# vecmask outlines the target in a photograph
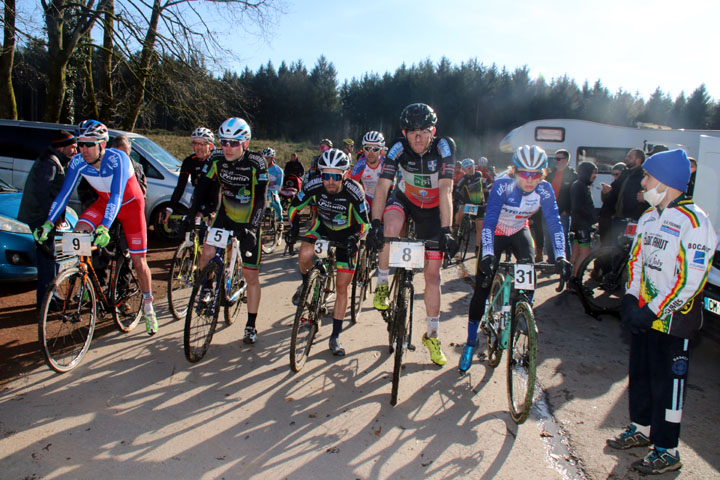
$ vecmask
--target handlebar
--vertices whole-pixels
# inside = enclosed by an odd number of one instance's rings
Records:
[[[384,240],[385,243],[395,242],[418,243],[423,243],[425,246],[438,247],[440,246],[440,242],[436,240],[428,239],[424,239],[426,240],[412,238],[398,237],[385,237]]]

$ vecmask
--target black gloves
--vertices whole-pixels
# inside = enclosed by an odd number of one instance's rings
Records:
[[[184,219],[181,224],[180,228],[181,228],[183,234],[187,233],[192,231],[194,227],[194,217],[196,216],[192,215],[193,216],[188,215]]]
[[[366,242],[369,249],[374,250],[378,250],[382,249],[384,241],[383,229],[382,222],[378,219],[374,219],[376,220],[372,220],[371,227],[366,239]]]
[[[644,332],[651,328],[652,324],[657,318],[647,304],[640,309],[638,299],[632,295],[626,294],[623,298],[621,304],[621,319],[623,326],[630,329],[633,334]]]
[[[295,222],[290,228],[286,234],[285,236],[285,240],[287,244],[292,245],[296,242],[299,234],[299,222]]]
[[[257,235],[257,230],[253,228],[245,228],[243,234],[242,238],[240,242],[241,258],[249,257],[257,247],[258,240]]]
[[[440,245],[440,249],[446,252],[450,258],[454,258],[459,249],[459,244],[453,235],[449,226],[441,228]]]
[[[564,281],[568,281],[572,275],[572,264],[563,257],[559,257],[561,258],[557,258],[555,263],[556,271],[561,277]]]
[[[345,248],[349,257],[352,258],[359,249],[358,245],[359,237],[356,233],[352,235],[348,236],[345,242]]]
[[[488,278],[492,276],[492,273],[495,262],[495,255],[484,255],[481,259],[478,265],[478,271]]]

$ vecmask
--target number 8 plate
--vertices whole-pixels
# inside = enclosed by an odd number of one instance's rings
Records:
[[[424,244],[420,242],[390,242],[390,259],[389,266],[394,267],[398,267],[412,269],[422,269],[424,266]]]

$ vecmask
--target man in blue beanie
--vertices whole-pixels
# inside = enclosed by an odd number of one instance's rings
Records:
[[[717,236],[705,213],[685,195],[690,175],[690,163],[684,151],[679,149],[654,154],[642,164],[645,174],[642,183],[645,199],[651,206],[640,218],[628,265],[628,286],[621,307],[622,324],[631,331],[629,370],[629,396],[630,424],[624,432],[606,442],[608,446],[617,449],[650,446],[650,451],[644,458],[633,463],[633,468],[644,474],[658,474],[678,469],[682,466],[677,448],[683,407],[685,399],[690,354],[689,343],[702,325],[702,306],[693,307],[695,298],[704,286],[717,243]]]

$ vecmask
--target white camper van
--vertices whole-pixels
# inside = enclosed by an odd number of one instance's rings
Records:
[[[541,146],[550,154],[559,149],[567,149],[572,155],[571,164],[572,168],[582,161],[591,161],[598,166],[598,177],[592,187],[593,200],[597,208],[601,206],[600,193],[602,183],[612,183],[611,169],[615,163],[623,161],[629,149],[636,148],[648,150],[650,145],[659,144],[666,145],[669,149],[682,148],[692,157],[699,158],[700,134],[712,137],[720,137],[720,130],[688,130],[654,126],[654,129],[647,126],[638,128],[615,126],[582,120],[566,119],[547,119],[531,121],[511,131],[500,143],[500,148],[503,152],[511,153],[518,147],[525,144],[533,144]]]

